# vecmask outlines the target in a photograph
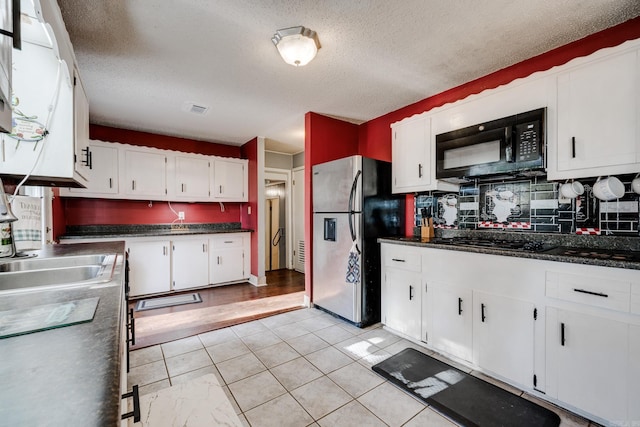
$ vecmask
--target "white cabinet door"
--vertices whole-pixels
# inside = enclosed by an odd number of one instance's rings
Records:
[[[89,103],[77,69],[75,67],[73,81],[74,86],[73,93],[74,101],[73,105],[74,113],[74,128],[75,150],[75,171],[86,179],[90,177],[90,171],[92,163],[92,158],[89,146]]]
[[[209,284],[209,258],[208,247],[209,243],[207,239],[191,239],[187,240],[176,240],[172,242],[172,264],[173,290],[204,286]]]
[[[250,271],[247,267],[247,260],[249,260],[249,251],[246,239],[244,233],[231,233],[213,237],[209,239],[210,254],[209,257],[210,274],[209,279],[210,283],[216,284],[247,279]]]
[[[558,126],[557,147],[557,164],[558,178],[568,178],[589,177],[616,173],[637,172],[637,166],[640,162],[639,112],[640,76],[638,52],[632,51],[595,62],[558,75],[558,93],[557,122]],[[572,173],[562,175],[565,170]]]
[[[124,193],[128,195],[142,197],[149,196],[153,197],[162,196],[166,196],[166,155],[149,151],[140,151],[127,149],[124,150],[125,176],[123,187]]]
[[[135,296],[158,293],[169,292],[171,289],[171,280],[170,241],[147,241],[141,242],[127,241],[127,249],[129,256],[130,274],[129,272],[130,290],[130,295]]]
[[[390,267],[385,268],[383,288],[382,290],[383,308],[382,319],[384,324],[388,327],[415,339],[421,340],[421,306],[422,286],[421,273]]]
[[[393,192],[398,193],[410,191],[416,187],[427,187],[430,183],[431,160],[429,147],[430,129],[430,119],[426,117],[417,117],[392,125],[392,166]]]
[[[426,311],[431,318],[428,324],[430,325],[427,337],[427,343],[439,350],[464,360],[471,361],[472,357],[472,305],[472,290],[454,286],[441,284],[432,284],[428,282],[425,297],[430,308]]]
[[[489,371],[522,385],[533,387],[534,363],[534,307],[531,303],[501,296],[473,291],[473,355],[474,363]]]
[[[629,386],[628,399],[628,416],[629,424],[634,421],[640,420],[640,405],[637,403],[640,402],[640,325],[629,325],[629,365],[628,363],[629,369],[628,382]]]
[[[212,199],[218,201],[242,201],[246,202],[248,199],[248,174],[247,161],[242,159],[216,158],[213,162],[212,182],[211,186],[212,190]]]
[[[205,200],[209,197],[209,159],[201,157],[191,156],[176,155],[174,161],[175,161],[174,188],[176,199]]]
[[[89,181],[87,189],[77,188],[69,188],[68,192],[72,194],[83,195],[86,193],[105,194],[118,194],[118,151],[116,147],[111,147],[100,145],[89,145],[91,159],[88,182]],[[68,195],[63,193],[61,188],[61,195]]]
[[[553,308],[547,308],[547,368],[555,377],[547,380],[557,386],[557,398],[565,403],[582,409],[606,420],[620,422],[627,418],[627,386],[628,376],[627,372],[628,360],[628,324],[587,314]],[[638,401],[634,401],[634,406],[638,407]]]

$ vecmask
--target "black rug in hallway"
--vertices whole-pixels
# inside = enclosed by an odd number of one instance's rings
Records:
[[[373,370],[406,392],[420,399],[451,419],[465,426],[473,427],[480,426],[557,427],[560,423],[560,417],[551,411],[478,378],[450,366],[412,348],[407,348],[399,353],[373,366]]]

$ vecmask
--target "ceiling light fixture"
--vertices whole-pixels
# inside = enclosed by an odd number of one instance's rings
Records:
[[[271,40],[277,48],[281,56],[285,62],[296,67],[308,64],[316,55],[319,48],[321,47],[316,32],[302,26],[298,26],[289,28],[277,30]]]

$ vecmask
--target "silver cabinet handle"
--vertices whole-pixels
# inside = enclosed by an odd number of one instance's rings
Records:
[[[109,178],[109,187],[110,189],[113,188],[112,183],[112,178]]]
[[[203,252],[206,252],[206,245],[204,242],[202,245]]]
[[[422,164],[418,164],[418,177],[421,178],[423,174],[423,168]]]
[[[135,180],[132,180],[132,190],[135,190]]]
[[[219,261],[221,261],[221,257],[219,255],[217,258],[217,263],[219,266],[221,262]]]
[[[410,285],[409,288],[409,300],[412,300],[413,298],[413,286]]]

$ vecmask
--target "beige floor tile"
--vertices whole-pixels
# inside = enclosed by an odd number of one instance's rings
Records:
[[[210,365],[199,369],[193,370],[183,374],[171,377],[170,380],[172,385],[180,384],[208,374],[212,374],[215,375],[220,385],[225,384],[217,369],[214,365]]]
[[[283,340],[287,340],[293,338],[309,333],[306,329],[296,324],[286,324],[273,329],[273,332],[277,335]]]
[[[226,384],[229,384],[266,370],[266,368],[253,353],[250,353],[245,355],[216,364],[216,365]]]
[[[380,350],[372,354],[357,360],[357,362],[368,368],[370,368],[374,365],[381,362],[392,355],[385,350]]]
[[[230,384],[228,386],[241,410],[245,412],[262,404],[286,393],[286,390],[269,371],[265,371]]]
[[[263,348],[282,342],[283,341],[279,337],[269,330],[266,330],[261,332],[241,337],[243,341],[252,351],[256,351]]]
[[[267,331],[269,330],[264,324],[257,320],[256,321],[248,322],[233,326],[231,328],[239,337],[243,337],[249,335],[255,334],[261,332]]]
[[[353,337],[354,335],[350,332],[343,328],[337,325],[333,325],[326,328],[315,331],[314,333],[322,339],[330,344],[335,344],[337,343]]]
[[[386,381],[383,378],[356,362],[350,364],[328,374],[329,378],[354,397],[358,397]]]
[[[328,347],[306,355],[304,357],[320,370],[326,374],[349,364],[353,361],[352,359],[334,347]]]
[[[168,375],[164,360],[162,360],[131,368],[128,374],[128,381],[129,389],[134,385],[142,386],[157,382],[168,378]]]
[[[166,358],[167,369],[170,377],[178,376],[185,373],[199,369],[204,367],[214,365],[210,357],[204,348],[201,349],[187,353],[181,354],[174,357]]]
[[[235,398],[229,389],[228,386],[223,386],[222,388],[230,402],[235,411],[238,415],[242,413],[242,411],[238,405],[235,399]]]
[[[297,322],[311,318],[319,316],[322,314],[322,311],[314,308],[303,308],[305,309],[296,310],[286,313],[287,317],[289,317],[293,322]]]
[[[329,346],[329,344],[314,334],[310,333],[294,338],[287,340],[287,343],[293,347],[299,354],[305,355],[319,350],[325,348]]]
[[[198,336],[194,336],[174,341],[169,342],[161,345],[163,353],[165,358],[168,358],[200,349],[204,347]]]
[[[419,413],[403,426],[406,427],[421,427],[425,426],[434,427],[454,427],[458,425],[451,421],[431,408],[427,407]]]
[[[385,382],[379,386],[359,397],[358,401],[378,417],[391,426],[400,426],[424,409],[425,405],[397,388],[389,383]]]
[[[353,401],[343,406],[319,420],[318,424],[323,427],[350,427],[354,426],[363,427],[384,427],[387,425],[357,401]]]
[[[219,329],[198,335],[204,347],[208,347],[222,343],[231,340],[238,339],[238,335],[229,327],[227,328]]]
[[[157,361],[163,360],[163,355],[162,350],[160,345],[157,345],[145,348],[144,348],[130,352],[130,367],[134,367]]]
[[[345,322],[338,322],[336,325],[344,329],[348,332],[349,332],[353,335],[359,335],[369,331],[375,329],[379,328],[381,326],[379,324],[367,326],[368,327],[360,328],[355,326],[349,323]]]
[[[272,368],[276,366],[300,357],[300,354],[298,353],[290,346],[285,342],[280,342],[280,343],[255,351],[256,356],[257,356],[267,368]]]
[[[302,356],[273,368],[270,371],[287,390],[293,390],[324,375],[324,374]]]
[[[434,353],[427,348],[415,343],[405,339],[402,339],[384,348],[384,350],[393,355],[394,355],[407,348],[412,348],[425,354],[430,355]]]
[[[386,330],[381,328],[377,328],[359,335],[360,338],[366,340],[377,347],[382,349],[393,344],[402,338]]]
[[[244,415],[243,414],[239,414],[238,417],[240,420],[243,426],[244,427],[251,427],[251,426]]]
[[[290,324],[296,322],[287,315],[289,313],[284,313],[268,317],[260,320],[260,324],[261,323],[268,328],[272,330],[276,329],[281,326]]]
[[[319,419],[347,403],[353,399],[347,393],[334,383],[328,377],[323,376],[292,391],[291,394],[315,420]]]
[[[357,360],[371,355],[382,349],[373,344],[368,340],[363,338],[363,335],[359,335],[340,342],[333,346],[354,360]]]
[[[322,315],[303,320],[296,324],[301,327],[312,332],[321,329],[334,325],[338,322],[332,318],[323,316]]]
[[[305,427],[314,422],[314,420],[292,396],[287,393],[263,404],[246,412],[245,415],[252,427]]]
[[[240,338],[236,338],[212,346],[206,347],[206,350],[209,354],[214,362],[215,363],[219,363],[251,352],[251,351]]]
[[[139,396],[154,393],[160,390],[171,387],[170,381],[167,379],[165,379],[160,381],[145,385],[146,386],[139,387]]]

